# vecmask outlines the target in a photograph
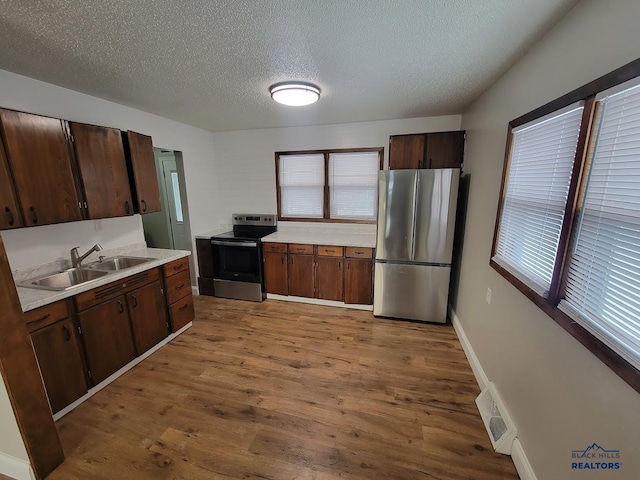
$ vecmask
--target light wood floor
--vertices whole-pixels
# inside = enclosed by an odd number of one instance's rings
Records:
[[[452,327],[376,319],[368,312],[274,301],[255,303],[198,296],[196,303],[197,318],[192,328],[57,422],[67,460],[48,479],[317,479],[518,479],[511,458],[493,452],[474,402],[479,390]]]

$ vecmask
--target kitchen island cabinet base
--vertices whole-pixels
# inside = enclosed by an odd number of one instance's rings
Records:
[[[174,333],[172,333],[159,343],[131,361],[95,386],[89,389],[87,393],[52,416],[55,422],[87,400],[111,383],[118,378],[164,346],[181,334],[187,330],[192,326],[192,322],[189,323]]]
[[[343,302],[307,297],[302,297],[267,293],[267,299],[277,300],[318,305],[339,307],[344,308],[369,311],[373,311],[373,305],[355,304],[348,304]]]

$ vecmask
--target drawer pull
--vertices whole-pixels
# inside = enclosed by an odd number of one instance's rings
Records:
[[[300,252],[303,252],[307,249],[303,248],[297,248],[296,250]]]
[[[49,312],[41,317],[35,320],[34,319],[34,323],[43,321],[49,318],[51,314]]]
[[[325,249],[326,252],[329,253],[333,253],[336,251],[334,250]]]
[[[180,285],[176,287],[176,290],[180,290],[184,288],[185,286],[184,282],[183,284]]]
[[[182,269],[182,265],[174,265],[173,268],[174,271],[176,271],[180,269],[181,267]]]
[[[184,305],[177,310],[182,311],[189,307],[190,304],[188,303]]]

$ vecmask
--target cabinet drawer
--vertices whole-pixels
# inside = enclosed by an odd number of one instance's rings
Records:
[[[373,249],[365,247],[346,247],[346,257],[353,258],[373,258]]]
[[[24,315],[30,331],[32,332],[50,325],[69,316],[69,307],[66,299],[26,312]]]
[[[166,264],[163,266],[165,277],[168,277],[183,271],[185,270],[189,270],[189,257],[184,257]]]
[[[332,246],[318,245],[317,255],[322,256],[343,257],[343,246]]]
[[[175,332],[190,322],[194,320],[195,314],[193,300],[193,296],[190,294],[183,298],[171,306],[170,308],[171,328],[172,332]]]
[[[263,243],[263,248],[265,252],[286,253],[287,253],[287,244],[285,243],[273,243],[269,242],[267,243]]]
[[[308,244],[288,244],[288,251],[289,253],[298,254],[307,254],[311,255],[314,253],[313,246],[314,245]]]
[[[191,293],[190,272],[187,270],[171,276],[166,279],[167,303],[170,305],[187,295]]]
[[[160,277],[159,268],[156,268],[134,275],[122,279],[79,294],[74,297],[78,311],[85,310],[93,306],[111,299],[159,279]]]

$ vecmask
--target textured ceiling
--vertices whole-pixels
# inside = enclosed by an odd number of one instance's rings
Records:
[[[377,120],[461,113],[464,109],[578,1],[574,0],[134,0],[94,0],[22,1],[0,0],[0,69],[4,69],[214,131]],[[285,80],[302,80],[318,84],[323,91],[320,103],[299,109],[275,104],[268,95],[268,85]]]

